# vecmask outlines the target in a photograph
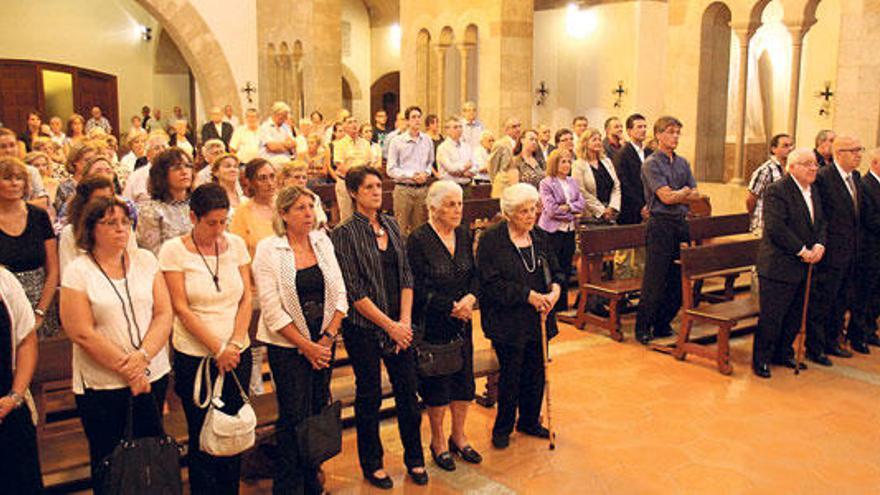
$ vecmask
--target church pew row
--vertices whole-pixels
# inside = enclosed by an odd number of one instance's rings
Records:
[[[609,254],[619,250],[645,247],[646,224],[635,225],[615,226],[592,228],[580,226],[579,235],[580,261],[578,273],[579,293],[579,302],[574,315],[560,315],[560,320],[582,329],[588,324],[607,330],[612,339],[622,342],[620,305],[624,299],[636,296],[641,287],[641,278],[610,280],[602,280],[602,266]],[[691,244],[700,245],[711,239],[743,234],[749,231],[749,214],[726,215],[688,218]],[[588,312],[587,296],[600,296],[609,299],[609,314],[606,318]],[[713,299],[713,295],[702,295],[702,284],[705,279],[700,279],[693,288],[694,297],[697,302],[702,298]],[[732,291],[734,275],[724,276],[726,290]]]

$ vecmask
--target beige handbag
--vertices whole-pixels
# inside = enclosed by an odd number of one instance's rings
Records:
[[[201,362],[196,374],[193,395],[193,400],[196,406],[203,409],[208,408],[199,438],[200,449],[205,453],[215,456],[233,456],[241,453],[255,444],[256,415],[247,395],[235,373],[230,373],[234,379],[243,401],[243,405],[235,415],[227,414],[220,410],[224,405],[221,398],[224,382],[225,373],[219,373],[212,385],[210,374],[210,357],[205,357]],[[200,401],[201,392],[203,381],[206,388],[205,401]]]

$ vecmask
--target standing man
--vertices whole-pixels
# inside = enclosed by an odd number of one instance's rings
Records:
[[[585,116],[576,116],[572,121],[572,129],[574,136],[574,149],[578,149],[578,143],[581,136],[589,127],[589,119]]]
[[[552,135],[551,129],[545,124],[540,124],[537,129],[539,150],[535,157],[542,159],[541,163],[545,165],[549,154],[553,151],[554,147],[551,141]]]
[[[753,173],[749,182],[746,201],[747,211],[751,215],[750,230],[757,235],[761,235],[763,224],[763,195],[769,185],[783,178],[787,159],[793,145],[791,137],[787,134],[777,134],[770,139],[770,156],[767,161],[757,168]]]
[[[614,157],[615,170],[620,182],[622,200],[620,213],[617,220],[618,224],[624,225],[641,223],[643,219],[643,209],[645,205],[645,195],[641,175],[642,166],[646,158],[651,155],[652,149],[645,149],[645,141],[647,133],[647,122],[644,116],[637,113],[629,116],[626,120],[626,129],[629,139],[618,154]]]
[[[613,159],[622,148],[624,144],[623,137],[623,126],[618,118],[613,116],[607,119],[604,124],[604,128],[605,136],[602,142],[605,152],[608,157]]]
[[[496,140],[492,150],[487,159],[487,165],[489,177],[491,182],[495,183],[495,178],[498,173],[506,173],[511,168],[514,157],[513,151],[516,147],[522,133],[522,126],[520,121],[514,117],[506,119],[503,129],[505,135]],[[496,197],[500,198],[503,191],[493,187],[493,192],[492,197]]]
[[[880,347],[880,338],[877,334],[877,320],[880,315],[880,148],[876,148],[869,154],[870,169],[861,180],[861,196],[862,202],[860,206],[862,234],[862,241],[857,269],[860,275],[857,279],[858,296],[853,314],[851,334],[864,337],[864,343]],[[852,348],[858,352],[867,353],[867,346],[859,345],[853,340]]]
[[[447,119],[444,128],[446,139],[438,146],[436,158],[439,178],[451,180],[462,186],[469,185],[477,170],[473,162],[473,157],[470,147],[461,140],[463,131],[461,120],[454,116]]]
[[[382,149],[383,159],[387,161],[389,147],[394,138],[395,138],[401,134],[405,133],[408,127],[408,121],[404,117],[403,112],[399,112],[396,117],[395,122],[395,129],[388,133],[383,144]]]
[[[149,121],[144,121],[143,125],[148,134],[159,131],[166,132],[167,127],[165,122],[162,120],[161,111],[159,108],[154,108],[152,112],[153,116]]]
[[[815,298],[811,298],[806,346],[808,359],[824,366],[833,365],[827,355],[845,358],[852,357],[852,353],[840,347],[838,337],[844,326],[845,311],[852,308],[855,286],[853,281],[858,253],[860,229],[859,212],[859,174],[857,170],[864,150],[858,140],[849,136],[839,136],[834,141],[833,147],[834,161],[821,168],[817,175],[816,186],[827,222],[827,251],[823,260],[817,267],[817,293]],[[851,342],[863,344],[864,336],[856,334],[860,330],[854,324],[848,337]]]
[[[768,185],[763,193],[763,218],[764,232],[759,249],[757,265],[759,280],[760,316],[753,344],[753,373],[762,378],[771,378],[770,363],[794,369],[799,366],[793,356],[792,346],[800,326],[808,266],[817,263],[823,258],[826,239],[826,227],[821,202],[813,187],[818,167],[813,153],[806,147],[791,152],[788,162],[789,175]]]
[[[387,127],[387,122],[388,118],[387,113],[384,109],[377,110],[374,115],[373,133],[372,142],[378,144],[384,148],[384,143],[387,136],[390,131]]]
[[[223,121],[227,122],[235,128],[239,127],[240,123],[238,116],[234,115],[233,109],[232,105],[228,104],[224,106],[223,115]]]
[[[210,109],[210,121],[205,123],[201,130],[201,145],[213,139],[218,139],[222,141],[226,150],[229,150],[229,145],[234,129],[233,125],[223,120],[223,114],[220,107],[215,106]]]
[[[145,157],[137,159],[144,164],[140,166],[136,165],[136,169],[129,175],[123,192],[123,196],[139,204],[151,199],[148,189],[149,174],[151,169],[151,161],[157,156],[168,148],[169,140],[168,135],[161,131],[157,131],[149,134],[146,141],[145,149]]]
[[[112,127],[110,124],[108,119],[102,115],[102,110],[97,106],[93,106],[91,109],[91,117],[87,122],[85,128],[86,135],[93,129],[97,127],[102,129],[108,135],[112,133]]]
[[[680,256],[680,243],[689,241],[688,225],[685,219],[689,209],[688,201],[699,197],[694,176],[687,161],[675,153],[683,124],[673,116],[663,116],[654,123],[654,134],[658,142],[658,149],[645,162],[642,168],[642,179],[646,204],[650,214],[647,225],[646,238],[646,262],[635,329],[636,339],[646,346],[652,338],[665,337],[673,334],[670,323],[681,307],[680,268],[675,262]]]
[[[833,150],[833,146],[836,136],[833,130],[819,130],[815,139],[815,146],[814,153],[818,164],[820,168],[824,167],[825,165],[834,163]]]
[[[470,148],[472,153],[476,151],[479,147],[482,134],[486,129],[482,123],[477,117],[477,109],[476,104],[472,101],[467,101],[462,106],[462,135],[461,140]]]
[[[229,143],[230,151],[236,154],[242,164],[246,164],[249,161],[259,156],[260,150],[259,121],[259,115],[257,109],[253,108],[248,108],[245,113],[245,124],[236,128]]]
[[[263,123],[260,129],[260,156],[266,159],[277,166],[293,160],[296,155],[296,144],[292,132],[287,122],[290,111],[290,107],[286,103],[279,101],[272,105],[270,118]]]
[[[142,115],[141,120],[141,127],[147,131],[150,120],[152,119],[150,107],[146,105],[142,107],[141,114]]]
[[[348,116],[343,122],[343,128],[345,135],[334,146],[333,162],[336,169],[331,168],[331,175],[336,181],[335,191],[340,217],[340,222],[344,221],[352,215],[354,210],[352,199],[347,190],[344,177],[354,168],[369,165],[371,161],[371,152],[370,143],[359,135],[359,123],[356,117]]]
[[[432,140],[425,134],[420,132],[422,112],[418,106],[412,106],[405,109],[404,116],[408,123],[408,131],[394,138],[389,147],[387,167],[387,174],[395,183],[393,194],[394,213],[403,236],[408,236],[411,231],[427,221],[427,212],[425,202],[427,191],[427,179],[431,176],[434,159],[434,149]]]

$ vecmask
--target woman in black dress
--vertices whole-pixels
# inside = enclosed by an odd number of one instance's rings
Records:
[[[428,482],[421,442],[420,428],[421,416],[416,395],[417,384],[412,343],[411,313],[413,301],[413,278],[398,224],[392,216],[379,213],[382,201],[382,177],[380,172],[370,167],[356,167],[345,176],[346,189],[352,197],[357,211],[333,231],[332,237],[352,309],[343,324],[343,336],[356,378],[355,411],[359,460],[365,478],[373,485],[383,489],[393,488],[393,482],[383,468],[383,451],[379,434],[379,410],[382,400],[380,363],[384,361],[393,389],[401,439],[404,446],[404,459],[409,476],[416,484],[423,485]]]
[[[550,313],[560,295],[563,276],[551,247],[545,235],[533,229],[537,219],[538,192],[529,184],[520,183],[505,188],[501,201],[501,209],[506,220],[486,230],[480,240],[477,253],[477,264],[480,276],[480,301],[482,325],[486,337],[490,339],[497,355],[500,367],[498,409],[492,435],[493,446],[500,449],[506,448],[515,423],[518,432],[547,439],[550,432],[539,421],[544,384],[543,353],[541,347],[541,314],[548,314],[547,323],[548,338],[556,334],[555,316]]]
[[[431,185],[426,198],[430,220],[413,231],[407,242],[408,253],[414,277],[414,322],[424,327],[424,341],[434,344],[445,344],[460,338],[463,342],[463,366],[459,371],[449,375],[420,377],[420,394],[427,407],[432,434],[431,453],[435,463],[443,469],[451,471],[456,468],[451,453],[460,455],[465,462],[478,463],[483,459],[469,444],[464,429],[468,408],[474,397],[473,354],[471,315],[477,298],[479,282],[474,260],[473,239],[468,225],[461,225],[463,209],[463,193],[461,187],[452,180],[442,180]],[[444,433],[443,422],[447,405],[452,413],[452,435],[447,439]]]

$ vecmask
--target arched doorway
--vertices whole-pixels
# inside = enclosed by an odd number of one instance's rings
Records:
[[[400,86],[400,73],[397,71],[386,74],[377,79],[371,86],[371,96],[370,100],[371,114],[371,119],[378,110],[385,110],[388,116],[388,121],[387,125],[389,129],[394,127],[395,123],[396,115],[400,110],[399,102]]]
[[[699,181],[723,181],[725,154],[725,139],[727,123],[728,90],[730,59],[731,33],[730,25],[731,11],[724,3],[716,2],[707,7],[703,15],[701,31],[701,52],[700,56],[695,160],[694,164],[695,174]]]

